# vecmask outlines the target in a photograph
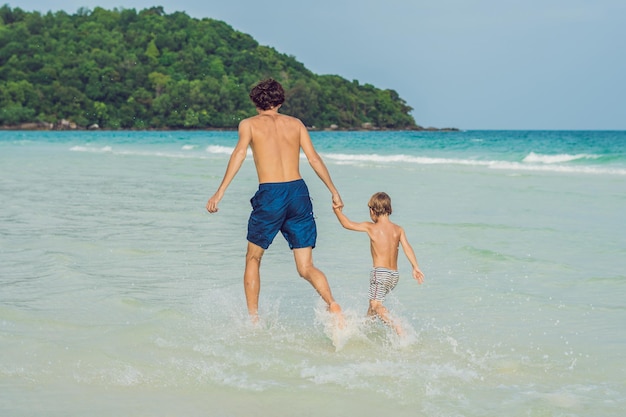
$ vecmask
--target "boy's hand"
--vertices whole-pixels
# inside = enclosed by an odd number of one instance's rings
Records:
[[[413,273],[414,280],[415,278],[418,282],[418,284],[422,284],[424,279],[424,275],[422,271],[421,270],[417,268],[413,268],[412,275]]]

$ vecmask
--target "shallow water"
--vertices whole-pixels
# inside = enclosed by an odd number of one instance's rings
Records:
[[[401,282],[385,303],[409,333],[402,339],[381,324],[364,321],[370,260],[367,236],[342,229],[332,214],[329,194],[303,160],[303,172],[314,202],[319,236],[314,255],[317,266],[327,273],[333,292],[346,311],[349,326],[342,332],[333,331],[322,305],[310,286],[298,277],[286,243],[278,236],[263,259],[259,327],[249,325],[241,286],[249,200],[257,186],[252,160],[245,163],[214,216],[206,213],[203,206],[220,181],[237,134],[231,132],[0,132],[0,351],[0,414],[14,416],[120,415],[303,416],[377,415],[382,412],[396,416],[621,416],[625,404],[626,290],[626,132],[461,132],[453,134],[404,132],[313,133],[313,139],[328,165],[352,219],[367,220],[367,200],[376,191],[387,191],[393,199],[393,219],[405,228],[427,278],[421,287],[411,279],[408,261],[400,259]]]

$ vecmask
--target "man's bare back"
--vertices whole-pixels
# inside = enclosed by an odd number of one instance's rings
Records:
[[[242,121],[239,127],[239,135],[245,140],[249,138],[249,143],[252,150],[258,175],[259,183],[268,183],[292,181],[300,178],[299,161],[301,138],[303,134],[302,130],[308,135],[304,126],[298,119],[278,113],[276,109],[261,111],[257,115]]]

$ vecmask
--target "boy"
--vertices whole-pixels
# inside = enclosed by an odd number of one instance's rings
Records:
[[[383,192],[377,192],[371,198],[368,205],[372,222],[353,222],[343,214],[341,206],[335,206],[333,209],[339,221],[344,228],[355,231],[366,232],[370,239],[370,244],[373,266],[370,276],[369,301],[368,316],[377,316],[385,323],[394,328],[399,335],[404,334],[400,324],[395,323],[389,318],[387,309],[382,304],[386,295],[395,287],[399,279],[397,263],[398,257],[398,248],[400,243],[406,256],[413,267],[412,272],[413,277],[421,284],[424,276],[418,265],[414,252],[407,239],[403,228],[391,222],[389,218],[392,212],[391,201],[389,195]]]

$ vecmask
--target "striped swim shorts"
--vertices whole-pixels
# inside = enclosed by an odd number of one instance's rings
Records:
[[[369,299],[372,300],[384,301],[386,295],[395,288],[399,280],[399,273],[400,272],[381,267],[376,267],[371,270],[370,277]]]

